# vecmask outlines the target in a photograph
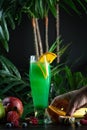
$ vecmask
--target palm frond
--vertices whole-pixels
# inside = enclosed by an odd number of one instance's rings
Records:
[[[79,0],[73,1],[75,0],[62,0],[64,1],[60,1],[59,4],[61,9],[64,9],[67,13],[72,14],[72,12],[73,10],[76,14],[81,15],[82,15],[82,11],[83,9],[84,13],[87,13],[87,1],[85,0],[86,1]]]
[[[57,46],[61,44],[62,42],[62,41],[61,37],[58,37],[49,49],[49,52],[54,52],[56,50]]]
[[[13,63],[9,61],[6,57],[2,56],[0,56],[0,61],[4,70],[9,73],[13,74],[13,75],[17,76],[17,78],[21,79],[21,76],[18,70],[13,64]]]
[[[24,102],[26,102],[28,98],[28,93],[30,92],[29,83],[29,79],[27,74],[25,77],[26,78],[22,78],[20,73],[14,64],[8,59],[1,55],[0,58],[0,97],[5,97],[7,95],[12,95],[12,96],[14,95],[18,97]],[[24,92],[25,90],[25,94]],[[20,92],[20,96],[19,94]]]

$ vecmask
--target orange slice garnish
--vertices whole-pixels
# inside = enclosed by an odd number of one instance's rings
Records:
[[[40,62],[44,62],[45,60],[45,56],[46,58],[46,59],[49,64],[53,62],[53,60],[58,56],[54,53],[50,52],[48,52],[44,53],[44,54],[40,56],[39,60]]]
[[[48,65],[53,62],[53,60],[58,56],[54,53],[50,52],[48,52],[44,53],[44,54],[40,56],[38,61],[40,61],[37,63],[42,72],[44,77],[47,78],[48,74],[49,74],[48,71]],[[39,63],[42,62],[40,63],[44,63],[44,67]]]
[[[47,108],[49,109],[53,112],[59,116],[65,116],[66,114],[67,113],[51,105]]]

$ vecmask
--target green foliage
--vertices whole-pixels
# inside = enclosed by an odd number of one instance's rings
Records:
[[[58,54],[59,57],[61,57],[70,45],[71,44],[65,45],[67,46],[62,45],[62,48],[61,46],[58,52],[57,51],[57,46],[59,46],[63,43],[63,39],[62,41],[61,37],[58,37],[54,43],[53,43],[49,49],[49,52],[55,52],[53,53]]]
[[[0,0],[0,40],[3,46],[8,53],[9,49],[9,45],[8,47],[9,37],[9,27],[12,27],[10,28],[15,29],[15,27],[17,23],[20,24],[21,20],[23,14],[26,14],[29,18],[34,17],[41,18],[45,17],[48,13],[49,10],[53,12],[54,15],[56,15],[56,7],[55,9],[56,0],[48,0],[50,1],[44,0],[46,1],[40,0],[41,1],[35,0],[6,0],[8,1],[4,0]]]
[[[0,56],[0,67],[1,65],[0,70],[0,99],[2,99],[6,97],[7,96],[14,96],[20,98],[24,105],[24,112],[23,117],[28,113],[32,112],[33,110],[33,104],[31,98],[31,94],[29,84],[29,79],[28,74],[26,75],[22,78],[19,71],[18,70],[13,64],[13,63],[3,56]],[[31,108],[32,106],[32,110]]]
[[[60,8],[65,10],[67,13],[71,15],[72,13],[71,14],[72,11],[79,15],[82,15],[82,11],[85,13],[87,13],[87,0],[81,1],[83,0],[75,0],[77,1],[73,0],[63,0],[59,2]]]
[[[81,15],[81,11],[82,9],[84,13],[87,13],[87,0],[81,1],[83,0],[75,0],[77,1],[71,0],[59,0],[61,1],[57,0],[38,0],[40,1],[36,0],[0,0],[0,40],[3,46],[8,53],[9,49],[9,45],[8,47],[9,37],[9,27],[12,27],[10,28],[15,29],[15,27],[17,23],[20,24],[22,17],[23,14],[27,15],[30,19],[33,17],[40,18],[42,19],[43,18],[47,15],[50,13],[48,12],[52,13],[52,14],[55,18],[57,15],[56,5],[59,4],[59,8],[63,9],[70,14],[71,10],[72,10],[79,15]]]
[[[84,86],[85,85],[87,85],[87,75],[86,77],[83,73],[82,75],[82,72],[72,72],[71,68],[68,66],[64,64],[58,64],[57,66],[52,69],[52,85],[53,83],[52,88],[55,94],[54,95],[54,96],[62,94],[73,90],[78,89]],[[51,94],[53,93],[52,91]]]
[[[22,77],[20,73],[14,64],[8,59],[1,55],[0,56],[0,98],[2,99],[7,96],[15,96],[21,99],[24,105],[24,112],[22,116],[23,120],[26,116],[32,115],[34,111],[34,108],[32,100],[30,85],[29,80],[29,74],[26,74],[23,76]],[[71,68],[64,63],[59,63],[57,64],[52,66],[51,73],[52,77],[51,78],[52,82],[51,80],[50,97],[50,102],[54,97],[54,96],[62,94],[73,90],[78,89],[87,84],[87,77],[81,72],[72,72]],[[62,42],[61,38],[58,38],[50,48],[49,51],[54,52],[56,52],[56,49],[57,45],[62,43]],[[67,47],[65,46],[60,48],[61,52],[59,53],[61,57],[61,55],[66,51]],[[58,42],[59,41],[61,42]]]

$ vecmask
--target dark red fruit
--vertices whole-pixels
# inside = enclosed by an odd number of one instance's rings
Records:
[[[3,99],[3,102],[2,100],[4,107],[5,105],[6,111],[7,112],[13,110],[13,111],[17,111],[20,116],[22,115],[23,111],[23,106],[22,102],[19,98],[15,97],[7,97]]]
[[[30,117],[29,122],[31,124],[36,124],[34,125],[38,124],[38,119],[34,117]]]
[[[7,114],[7,122],[8,122],[12,123],[14,127],[18,127],[19,125],[19,114],[15,111],[9,111]]]
[[[87,125],[87,120],[85,119],[81,119],[80,122],[80,124],[85,125]]]
[[[19,114],[15,111],[9,111],[7,114],[7,122],[14,122],[15,120],[19,120]]]

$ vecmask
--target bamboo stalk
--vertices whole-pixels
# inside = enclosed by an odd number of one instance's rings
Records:
[[[41,37],[39,26],[38,19],[36,19],[36,30],[38,42],[39,50],[40,55],[44,54],[43,53],[43,49]]]
[[[45,41],[46,47],[46,51],[47,53],[49,49],[48,38],[48,16],[45,16]]]
[[[36,54],[37,60],[39,57],[39,50],[37,38],[36,25],[35,18],[32,18],[32,23],[34,36],[34,42]]]
[[[59,36],[59,4],[57,4],[56,7],[57,11],[56,24],[56,35],[58,39]],[[61,62],[60,61],[60,58],[58,54],[57,59],[57,63]],[[60,48],[59,43],[57,47],[57,52],[58,52]],[[58,40],[57,42],[59,42]]]

